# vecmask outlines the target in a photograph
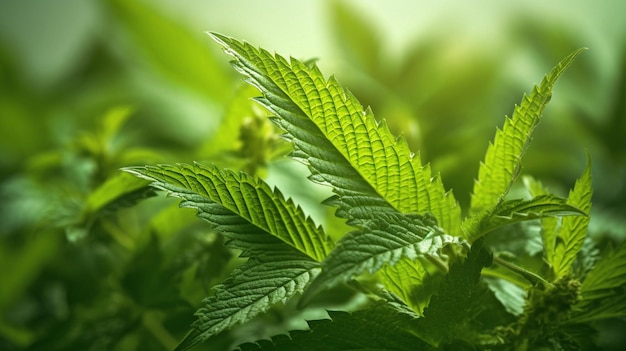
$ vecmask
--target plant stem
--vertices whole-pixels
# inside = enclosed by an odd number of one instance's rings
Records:
[[[496,255],[494,255],[493,260],[496,264],[498,264],[516,273],[524,278],[534,285],[541,284],[544,286],[552,286],[552,284],[537,274],[527,270],[514,264],[507,261]]]

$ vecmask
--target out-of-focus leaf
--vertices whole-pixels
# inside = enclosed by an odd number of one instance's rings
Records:
[[[132,205],[142,199],[155,195],[154,191],[148,186],[148,182],[132,176],[126,173],[120,172],[109,179],[90,194],[86,201],[86,211],[90,213],[95,213],[104,209],[109,210],[113,210],[120,207],[127,207]]]
[[[0,2],[0,41],[7,44],[19,67],[21,75],[30,83],[36,87],[48,89],[53,88],[55,84],[77,69],[83,56],[90,47],[96,35],[100,20],[97,3],[92,1],[70,0],[60,0],[53,3],[43,0],[35,0],[28,3],[17,0],[8,0]],[[67,14],[72,14],[72,20],[68,20]]]
[[[132,42],[131,46],[136,48],[148,60],[148,64],[176,84],[190,89],[200,96],[216,101],[223,101],[230,96],[231,81],[220,63],[215,59],[215,55],[202,35],[196,35],[181,23],[166,15],[155,8],[153,4],[137,1],[112,0],[108,1],[108,5],[119,25],[124,29],[125,33]]]
[[[376,76],[378,72],[381,56],[383,51],[378,38],[379,32],[375,30],[374,26],[364,18],[358,12],[353,6],[348,6],[343,2],[336,1],[330,3],[331,22],[335,33],[333,37],[336,41],[337,47],[341,50],[344,57],[349,62],[348,66],[353,70],[356,66],[364,73]]]

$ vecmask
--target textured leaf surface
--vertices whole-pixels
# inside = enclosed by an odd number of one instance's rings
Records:
[[[449,273],[445,276],[436,294],[432,296],[430,304],[424,311],[424,318],[417,319],[417,326],[416,330],[420,336],[434,346],[438,346],[441,342],[458,338],[462,335],[461,329],[465,326],[472,303],[475,299],[475,293],[483,267],[490,266],[492,258],[491,254],[483,248],[482,241],[476,241],[465,260],[457,262],[451,266]]]
[[[626,317],[626,279],[626,244],[622,244],[602,257],[591,271],[587,275],[581,286],[580,292],[582,299],[580,303],[574,306],[576,313],[572,320],[576,322],[586,322],[596,320],[611,318],[622,318]]]
[[[242,250],[242,256],[250,257],[247,263],[235,270],[230,278],[217,287],[214,295],[206,299],[197,313],[198,318],[191,331],[178,347],[177,351],[187,350],[214,335],[237,324],[242,323],[267,310],[276,302],[284,302],[302,291],[319,270],[319,261],[329,252],[332,245],[320,227],[316,227],[310,219],[305,216],[299,208],[260,180],[243,174],[199,165],[163,165],[156,167],[140,167],[125,169],[138,176],[153,181],[152,185],[184,200],[180,206],[198,209],[198,215],[210,223],[227,238],[228,247]]]
[[[551,98],[553,86],[566,69],[584,49],[579,49],[562,60],[542,81],[540,85],[535,87],[530,95],[524,97],[520,105],[516,106],[512,118],[507,117],[502,129],[498,129],[494,141],[489,145],[484,161],[480,164],[478,176],[475,182],[471,199],[470,213],[475,214],[493,207],[500,203],[508,192],[513,180],[518,176],[521,169],[521,159],[531,139],[532,132],[538,123],[545,107]]]
[[[567,217],[563,218],[556,238],[554,259],[551,263],[555,274],[557,278],[562,277],[569,273],[572,265],[585,240],[589,223],[589,215],[591,208],[592,187],[591,172],[591,164],[589,162],[582,176],[576,182],[567,199],[567,203],[578,208],[584,212],[587,216]]]
[[[332,243],[320,227],[315,225],[290,199],[285,199],[279,191],[271,188],[260,179],[241,173],[196,164],[194,165],[166,165],[129,168],[125,170],[145,179],[151,180],[154,187],[167,191],[170,195],[183,199],[181,206],[193,208],[199,211],[199,216],[217,226],[218,231],[233,234],[228,238],[235,241],[233,247],[246,251],[255,247],[246,244],[239,236],[251,232],[250,226],[254,227],[253,232],[261,231],[272,235],[317,261],[321,261],[331,251]],[[238,220],[232,216],[241,217],[244,221]],[[258,239],[248,239],[254,242]]]
[[[572,216],[586,216],[585,212],[568,203],[566,199],[550,195],[540,195],[528,200],[519,199],[515,200],[506,200],[497,205],[495,209],[485,211],[464,221],[462,229],[466,237],[471,241],[475,240],[485,234],[502,226],[519,222],[549,217]]]
[[[310,331],[292,331],[289,336],[285,335],[273,337],[271,341],[267,340],[252,344],[241,345],[240,350],[245,351],[288,351],[293,350],[324,351],[373,350],[384,351],[410,351],[433,350],[430,346],[410,332],[410,326],[416,322],[414,316],[402,313],[384,302],[377,302],[363,310],[351,313],[343,312],[329,312],[330,320],[309,321]]]
[[[559,221],[558,218],[545,217],[541,221],[541,234],[543,245],[544,256],[546,261],[551,266],[553,265],[555,252],[556,239],[558,232]],[[531,177],[525,177],[524,180],[525,185],[531,195],[536,196],[546,195],[550,193],[541,182]]]
[[[418,264],[407,257],[403,257],[394,265],[386,265],[375,275],[382,285],[397,296],[413,310],[420,315],[428,304],[431,294],[434,290],[435,286],[431,276],[426,269],[423,264]]]
[[[229,278],[215,288],[215,295],[209,297],[203,301],[203,306],[196,313],[198,319],[194,322],[192,330],[175,351],[187,350],[214,335],[237,324],[243,323],[265,311],[271,306],[279,302],[284,302],[298,293],[302,292],[304,288],[319,271],[319,264],[305,257],[297,258],[291,248],[282,253],[274,251],[263,257],[253,258],[235,270]]]
[[[223,46],[226,53],[234,57],[234,67],[244,75],[249,83],[257,87],[265,96],[257,100],[278,117],[274,121],[287,132],[286,138],[292,141],[294,146],[293,157],[301,160],[307,164],[312,173],[311,180],[331,185],[338,196],[332,203],[339,207],[339,214],[353,221],[367,220],[375,212],[393,212],[394,209],[403,213],[433,213],[442,227],[452,234],[457,230],[460,222],[460,211],[452,195],[446,192],[438,176],[432,176],[429,166],[422,166],[420,160],[411,153],[405,141],[394,137],[383,122],[377,122],[369,109],[365,110],[353,95],[339,84],[333,77],[326,79],[315,65],[308,66],[295,59],[289,61],[278,55],[273,55],[264,50],[258,50],[248,44],[217,34],[210,35]]]
[[[421,256],[440,256],[442,248],[447,245],[461,246],[460,238],[450,236],[444,233],[432,223],[420,216],[407,216],[400,214],[391,215],[386,213],[378,215],[368,222],[362,230],[349,233],[338,242],[335,250],[322,263],[323,270],[307,290],[301,301],[303,301],[320,290],[351,279],[357,275],[366,272],[374,273],[386,265],[395,265],[402,257],[412,261]]]

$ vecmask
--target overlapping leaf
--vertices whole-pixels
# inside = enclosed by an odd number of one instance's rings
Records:
[[[265,96],[257,100],[278,117],[274,121],[287,132],[286,138],[292,140],[294,147],[293,157],[303,160],[309,167],[312,173],[311,180],[331,185],[338,196],[333,203],[339,207],[338,213],[355,222],[369,219],[374,212],[386,212],[419,213],[430,212],[435,215],[441,227],[451,233],[457,230],[460,222],[460,211],[452,195],[446,192],[438,176],[433,177],[428,166],[422,166],[420,160],[411,153],[405,141],[394,137],[383,122],[377,122],[369,109],[365,110],[352,94],[341,86],[333,77],[326,79],[315,65],[308,66],[295,59],[289,61],[278,55],[273,55],[264,50],[259,50],[245,43],[217,34],[210,35],[223,46],[226,53],[235,58],[234,67],[247,77],[247,81],[258,88]]]
[[[210,223],[227,238],[230,247],[242,250],[242,256],[251,257],[248,262],[234,272],[232,276],[217,287],[215,295],[206,299],[203,306],[197,313],[199,319],[193,324],[193,329],[176,350],[183,351],[236,324],[244,322],[264,311],[277,302],[284,302],[301,291],[319,271],[319,263],[330,251],[332,244],[319,227],[303,214],[300,208],[258,179],[244,174],[198,165],[163,165],[156,167],[137,167],[125,169],[140,177],[153,181],[152,185],[184,200],[180,206],[198,209],[198,215]]]
[[[346,281],[366,271],[374,273],[386,265],[394,266],[402,257],[412,261],[420,257],[439,257],[442,249],[445,245],[463,246],[458,237],[449,236],[441,231],[438,227],[419,216],[407,216],[400,214],[385,213],[376,215],[367,222],[362,230],[349,233],[338,242],[336,248],[323,262],[323,269],[319,276],[313,281],[302,298],[302,302],[306,302],[307,298],[322,289]],[[387,271],[388,275],[394,271]]]
[[[574,306],[575,313],[571,321],[577,323],[582,323],[604,319],[615,318],[622,318],[626,317],[626,299],[623,297],[626,292],[626,244],[623,244],[604,255],[587,275],[580,288],[581,302]]]
[[[444,278],[436,294],[432,297],[429,305],[424,311],[424,317],[417,320],[416,330],[422,339],[437,347],[442,341],[449,341],[459,337],[461,329],[467,327],[468,314],[471,310],[470,306],[475,300],[476,287],[479,282],[482,269],[490,265],[492,260],[491,254],[484,248],[481,241],[476,241],[472,247],[466,259],[455,263],[451,266],[450,271]]]
[[[289,336],[285,335],[276,336],[269,340],[263,340],[256,343],[245,344],[240,346],[240,351],[281,351],[296,350],[319,351],[347,351],[358,350],[413,351],[430,350],[434,349],[411,332],[410,326],[415,323],[415,316],[400,312],[386,302],[381,301],[370,305],[366,309],[350,313],[346,312],[329,312],[330,319],[313,321],[309,322],[310,331],[292,331]]]
[[[567,203],[578,208],[584,212],[585,216],[569,217],[563,218],[556,237],[555,250],[552,262],[548,261],[551,265],[557,278],[565,276],[571,271],[571,267],[582,246],[587,235],[587,231],[589,223],[589,216],[591,208],[592,187],[591,180],[591,166],[589,162],[582,176],[576,182],[567,199]]]
[[[423,264],[417,264],[407,257],[403,257],[393,265],[384,266],[376,275],[381,284],[397,296],[414,311],[420,315],[428,304],[430,297],[436,286],[435,282]]]
[[[268,252],[262,256],[257,256],[236,269],[229,278],[215,288],[215,295],[206,298],[203,302],[203,306],[196,312],[197,320],[193,323],[191,331],[179,345],[175,351],[187,350],[199,343],[204,342],[212,336],[234,325],[246,322],[276,303],[285,302],[296,294],[302,292],[304,288],[315,276],[319,271],[319,264],[305,257],[298,258],[289,248],[282,253],[276,251]]]
[[[238,235],[249,232],[252,225],[256,232],[262,231],[274,236],[315,260],[320,261],[329,253],[332,246],[330,239],[323,233],[322,228],[317,226],[289,199],[285,199],[279,191],[271,188],[260,179],[241,173],[196,164],[192,165],[166,165],[126,168],[125,170],[143,178],[153,181],[152,186],[166,191],[171,195],[185,200],[180,206],[193,208],[199,210],[199,216],[216,226],[218,231],[232,234],[228,239],[235,240],[241,239]],[[242,243],[246,240],[253,242],[259,239],[251,239],[249,234],[240,245],[238,241],[233,247],[246,251],[255,247]],[[240,217],[245,221],[235,221],[232,216]],[[243,231],[238,225],[247,227]]]
[[[294,150],[291,156],[307,164],[312,174],[310,180],[330,185],[337,195],[325,202],[338,207],[337,214],[347,219],[353,225],[361,226],[377,213],[432,213],[442,228],[451,234],[459,233],[460,210],[452,194],[446,192],[438,175],[433,176],[428,165],[423,166],[419,158],[412,154],[404,140],[395,138],[388,129],[384,121],[377,122],[370,109],[365,109],[350,92],[343,88],[333,77],[326,79],[315,65],[306,65],[295,59],[288,61],[282,57],[233,39],[212,33],[213,38],[223,46],[226,53],[234,57],[234,67],[244,75],[249,83],[255,86],[263,93],[263,97],[256,100],[277,116],[272,120],[286,132],[285,138],[293,142]],[[403,275],[394,270],[385,273],[385,279],[391,290],[399,294],[404,290],[412,290],[416,281],[403,279]],[[401,264],[408,270],[415,270],[419,263],[406,260]]]
[[[566,57],[543,79],[540,85],[535,87],[530,95],[524,97],[520,105],[516,106],[512,118],[507,117],[503,129],[498,129],[494,140],[489,146],[484,160],[480,165],[478,176],[475,182],[471,199],[470,213],[475,214],[493,208],[503,200],[515,178],[519,175],[521,167],[521,159],[531,139],[532,132],[538,123],[545,107],[551,98],[553,86],[566,69],[584,49],[579,49]]]
[[[559,219],[552,217],[546,217],[541,220],[541,234],[543,245],[544,257],[546,261],[551,266],[554,261],[556,238],[558,231]],[[532,196],[540,196],[549,194],[548,190],[544,186],[541,182],[531,177],[528,176],[524,178],[525,186]]]
[[[550,217],[570,216],[571,215],[585,216],[586,213],[574,206],[567,203],[566,199],[546,194],[537,196],[529,200],[518,199],[516,200],[507,200],[500,203],[492,210],[487,210],[464,221],[462,228],[466,236],[471,241],[499,227],[514,223],[536,219]]]

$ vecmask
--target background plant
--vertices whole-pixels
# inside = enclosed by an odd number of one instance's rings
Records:
[[[607,19],[621,13],[619,0],[602,4],[524,2],[524,8],[509,3],[510,12],[484,8],[470,18],[496,26],[498,37],[474,31],[467,15],[447,21],[432,13],[398,4],[372,12],[362,3],[321,2],[324,13],[318,21],[307,16],[320,10],[294,11],[289,3],[266,5],[296,22],[260,19],[252,4],[238,6],[236,0],[204,12],[181,1],[174,9],[163,3],[60,0],[50,7],[46,1],[26,2],[7,0],[0,3],[0,129],[1,216],[0,267],[3,280],[0,290],[0,348],[14,349],[113,349],[170,349],[186,334],[193,312],[209,289],[240,263],[191,211],[181,213],[173,199],[151,199],[131,208],[117,202],[107,210],[105,204],[136,188],[130,199],[141,198],[143,183],[118,174],[117,168],[132,165],[202,161],[258,173],[271,184],[279,184],[286,196],[295,198],[332,236],[345,230],[332,218],[333,211],[317,205],[330,194],[310,185],[302,169],[275,156],[285,154],[284,143],[277,139],[263,112],[247,100],[256,93],[244,87],[202,32],[211,28],[304,57],[317,56],[324,72],[333,72],[363,102],[387,120],[394,134],[403,132],[410,146],[442,173],[443,183],[454,191],[463,209],[468,207],[472,183],[493,128],[527,88],[565,54],[583,45],[591,47],[557,88],[558,98],[549,105],[549,117],[535,130],[535,140],[525,155],[524,168],[563,197],[585,166],[584,147],[593,156],[594,192],[590,234],[604,247],[623,242],[624,183],[623,130],[623,21]],[[157,308],[131,308],[127,305],[156,306],[150,294],[133,291],[141,288],[121,281],[160,281],[157,275],[174,279]],[[619,319],[599,324],[606,346],[622,328]],[[384,22],[386,14],[428,14],[427,19]],[[261,120],[265,134],[245,139]],[[288,321],[274,313],[270,319],[279,324]],[[188,12],[208,17],[189,19]]]

